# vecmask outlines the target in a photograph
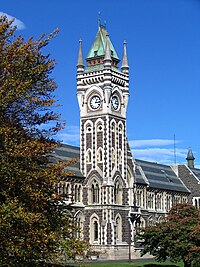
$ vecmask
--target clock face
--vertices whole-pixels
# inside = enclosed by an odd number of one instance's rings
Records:
[[[112,106],[114,110],[117,110],[119,106],[119,100],[117,96],[113,96],[111,100]]]
[[[90,107],[94,110],[98,109],[99,108],[101,104],[101,100],[99,96],[97,95],[93,96],[90,100]]]

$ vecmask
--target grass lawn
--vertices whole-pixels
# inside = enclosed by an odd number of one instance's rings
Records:
[[[75,266],[95,267],[93,266],[102,267],[142,267],[146,264],[151,264],[151,262],[138,262],[134,263],[134,261],[130,263],[128,262],[112,262],[108,263],[96,262],[84,264],[78,265]],[[177,263],[177,264],[169,262],[164,262],[166,263],[162,263],[163,266],[172,264],[176,265],[180,267],[183,267],[183,264],[181,263]],[[157,263],[159,267],[160,265],[161,267],[161,263]],[[152,264],[157,264],[154,262],[152,262]]]

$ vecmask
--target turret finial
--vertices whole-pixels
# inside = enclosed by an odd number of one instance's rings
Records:
[[[79,50],[78,57],[77,70],[80,71],[84,71],[84,63],[82,49],[82,39],[80,39],[79,42]]]
[[[122,66],[121,68],[123,73],[129,74],[128,73],[129,68],[127,55],[126,44],[126,40],[124,40],[124,49],[123,53]]]
[[[104,60],[111,61],[111,53],[109,39],[109,35],[110,34],[106,33],[106,42],[105,51],[105,55]]]

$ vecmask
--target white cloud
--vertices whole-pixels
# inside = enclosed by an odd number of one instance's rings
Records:
[[[58,139],[62,141],[62,142],[66,144],[66,143],[68,144],[75,145],[79,145],[80,141],[80,130],[78,126],[67,126],[66,128],[57,135]]]
[[[153,162],[157,162],[163,164],[174,164],[175,162],[174,151],[174,140],[154,139],[150,139],[148,140],[130,140],[129,142],[133,155],[134,158]],[[68,126],[56,136],[64,143],[80,146],[80,130],[78,126]],[[187,153],[187,149],[183,149],[177,148],[176,151],[176,163],[186,163],[185,160]],[[176,143],[182,142],[178,140]],[[166,145],[166,148],[162,147]]]
[[[5,16],[9,19],[8,20],[14,19],[14,21],[12,25],[17,27],[18,31],[19,30],[25,29],[25,24],[23,22],[16,18],[10,15],[0,11],[0,18],[1,16]]]
[[[185,159],[187,154],[187,149],[183,149],[177,148],[174,152],[174,140],[172,139],[150,139],[146,140],[130,140],[129,143],[130,146],[134,157],[135,158],[148,161],[161,163],[164,164],[171,164],[178,163],[185,163]],[[176,144],[181,142],[183,141],[177,140],[175,142]],[[167,148],[162,148],[165,146]]]
[[[148,161],[157,162],[164,164],[171,164],[175,163],[174,149],[170,148],[146,148],[142,149],[132,149],[132,151],[134,158],[135,158]],[[187,154],[187,149],[176,149],[176,161],[177,163],[181,163],[184,162]]]
[[[130,146],[135,148],[138,147],[144,147],[161,146],[172,145],[174,144],[174,140],[162,139],[148,139],[150,140],[146,139],[148,140],[133,140],[129,141]],[[181,141],[176,141],[176,143],[177,143]]]

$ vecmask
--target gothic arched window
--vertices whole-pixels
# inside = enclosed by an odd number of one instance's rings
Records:
[[[103,161],[103,153],[102,148],[99,148],[97,154],[97,162],[99,163]]]
[[[75,202],[80,202],[81,200],[81,185],[75,185]]]
[[[122,241],[122,221],[120,216],[118,215],[116,218],[116,237],[117,241]]]
[[[95,244],[99,243],[99,221],[97,217],[95,216],[91,218],[90,223],[90,240],[92,244],[95,243]]]
[[[96,221],[95,220],[93,224],[94,230],[93,228],[94,234],[94,241],[97,241],[99,236],[98,235],[98,222]]]
[[[92,154],[90,149],[89,149],[86,154],[86,161],[87,163],[91,163],[92,161]]]
[[[117,204],[122,204],[122,187],[119,181],[120,180],[117,180],[114,185],[114,203]]]
[[[91,203],[99,203],[99,197],[100,191],[98,182],[95,180],[94,180],[91,185]]]

